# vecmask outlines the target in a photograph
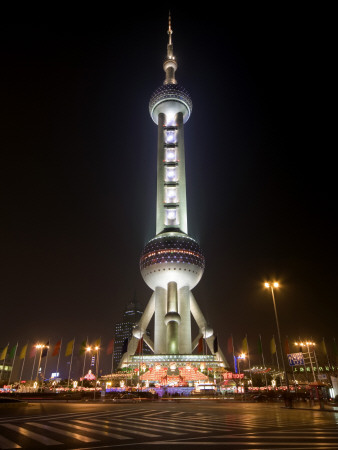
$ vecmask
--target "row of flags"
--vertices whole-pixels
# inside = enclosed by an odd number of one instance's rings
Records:
[[[234,342],[232,334],[228,339],[227,346],[227,352],[230,354],[234,353]],[[241,351],[244,353],[249,353],[249,348],[247,336],[245,336],[241,343]],[[270,341],[270,352],[272,355],[277,352],[276,341],[273,335]],[[328,352],[324,336],[319,345],[320,350],[327,356]],[[284,345],[284,350],[285,354],[289,354],[293,352],[290,347],[288,338],[286,338],[283,343]],[[261,335],[259,335],[257,342],[257,351],[261,356],[263,353],[263,349]],[[338,356],[338,349],[337,344],[334,337],[332,344],[334,354]],[[295,352],[300,352],[305,349],[298,346]]]
[[[0,352],[0,361],[7,359],[14,359],[16,356],[18,348],[18,342],[14,346],[10,347],[8,343]],[[75,345],[75,338],[67,342],[65,349],[65,356],[67,357],[72,355],[74,351]],[[54,357],[59,355],[61,351],[62,345],[62,339],[61,339],[52,347],[50,355]],[[30,343],[26,343],[26,344],[22,346],[18,355],[19,359],[25,359],[27,355],[27,351]],[[48,340],[42,347],[41,358],[45,358],[50,350],[50,344]],[[79,354],[82,355],[85,353],[89,345],[88,340],[85,340],[81,342],[79,349]],[[106,348],[106,354],[109,355],[113,353],[114,347],[114,338],[108,344]],[[32,345],[29,353],[29,357],[34,357],[38,349],[36,345]],[[101,347],[101,338],[95,341],[92,345],[94,347]]]
[[[18,342],[14,346],[10,347],[9,344],[0,351],[0,361],[7,359],[13,360],[16,356],[18,348]],[[65,356],[67,357],[73,355],[75,344],[75,338],[67,342],[65,349]],[[62,338],[52,347],[51,356],[54,357],[59,355],[62,347]],[[248,354],[249,352],[249,348],[247,336],[245,336],[241,343],[241,352]],[[232,334],[228,339],[227,346],[227,350],[229,354],[234,354],[234,342]],[[83,355],[88,347],[89,346],[88,339],[81,341],[79,349],[79,355]],[[27,342],[20,350],[18,357],[22,360],[26,357],[29,344]],[[270,352],[273,356],[277,351],[275,337],[273,336],[270,342]],[[114,349],[114,339],[111,339],[106,348],[106,354],[109,355],[113,353]],[[49,342],[42,346],[41,357],[42,358],[46,357],[50,347]],[[261,336],[259,335],[257,342],[257,351],[261,356],[263,353],[263,349]],[[326,355],[329,355],[324,337],[319,346],[322,352]],[[284,344],[284,350],[286,354],[291,353],[288,339],[285,339]],[[201,337],[198,343],[197,349],[199,353],[203,353],[203,338]],[[136,353],[141,354],[143,347],[143,337],[139,341]],[[29,357],[35,357],[37,350],[37,346],[33,345],[30,350]],[[127,337],[123,343],[122,353],[126,353],[129,340]],[[218,351],[218,340],[216,335],[213,344],[214,353]],[[335,339],[333,339],[333,350],[335,355],[338,355],[338,348]],[[97,347],[101,348],[101,337],[92,344],[94,348]],[[297,351],[303,351],[300,347]]]

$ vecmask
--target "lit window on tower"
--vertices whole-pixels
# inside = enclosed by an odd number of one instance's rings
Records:
[[[170,148],[170,147],[165,149],[165,161],[168,162],[176,162],[177,160],[177,149],[175,148]]]
[[[167,208],[166,210],[165,221],[165,225],[169,225],[173,226],[174,225],[178,225],[178,219],[177,208]]]
[[[178,192],[176,187],[165,187],[165,203],[178,203]]]
[[[166,167],[165,176],[165,181],[170,182],[174,182],[178,181],[177,172],[177,168],[175,167]]]
[[[175,144],[177,139],[176,138],[176,130],[165,130],[165,142],[168,144]]]

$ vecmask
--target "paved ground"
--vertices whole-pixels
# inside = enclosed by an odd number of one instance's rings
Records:
[[[42,448],[57,449],[112,449],[116,448],[137,449],[175,449],[180,450],[184,448],[199,449],[217,448],[232,449],[298,449],[338,449],[338,412],[318,411],[307,409],[284,409],[282,404],[248,403],[228,403],[211,401],[167,402],[153,402],[108,404],[78,403],[31,403],[28,407],[0,409],[0,449],[22,448],[27,449],[38,449]]]

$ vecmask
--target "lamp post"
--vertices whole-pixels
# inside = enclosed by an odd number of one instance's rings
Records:
[[[276,282],[267,282],[263,285],[265,285],[265,287],[271,290],[275,315],[277,329],[279,342],[280,349],[283,367],[284,374],[286,382],[287,389],[289,392],[289,386],[288,377],[286,372],[284,356],[281,338],[279,324],[277,310],[275,298],[274,293],[274,288],[278,288],[280,283]]]
[[[241,380],[240,376],[241,372],[240,371],[240,360],[245,360],[246,355],[244,354],[246,353],[240,353],[242,354],[238,355],[237,360],[238,369],[239,383],[240,385],[240,378]],[[244,385],[244,380],[243,382],[243,387]]]
[[[48,345],[38,344],[34,346],[38,349],[40,349],[40,353],[38,365],[37,370],[36,377],[36,381],[37,383],[38,379],[39,370],[41,362],[43,349],[47,347],[49,348],[49,346]]]
[[[94,401],[96,397],[96,392],[98,376],[98,371],[99,363],[98,358],[99,346],[95,346],[94,349],[96,352],[96,377],[94,389]]]

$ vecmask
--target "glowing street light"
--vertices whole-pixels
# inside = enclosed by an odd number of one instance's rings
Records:
[[[40,349],[40,353],[38,365],[37,369],[36,378],[36,382],[38,379],[39,370],[40,366],[42,357],[42,353],[44,348],[49,348],[49,345],[37,344],[36,343],[35,348]]]
[[[276,304],[274,292],[274,288],[279,288],[279,283],[277,282],[265,282],[264,285],[267,288],[271,290],[272,297],[273,301],[275,316],[278,335],[280,349],[283,367],[284,375],[286,382],[287,389],[289,392],[289,386],[288,377],[286,372],[284,356],[280,332],[278,317]]]

